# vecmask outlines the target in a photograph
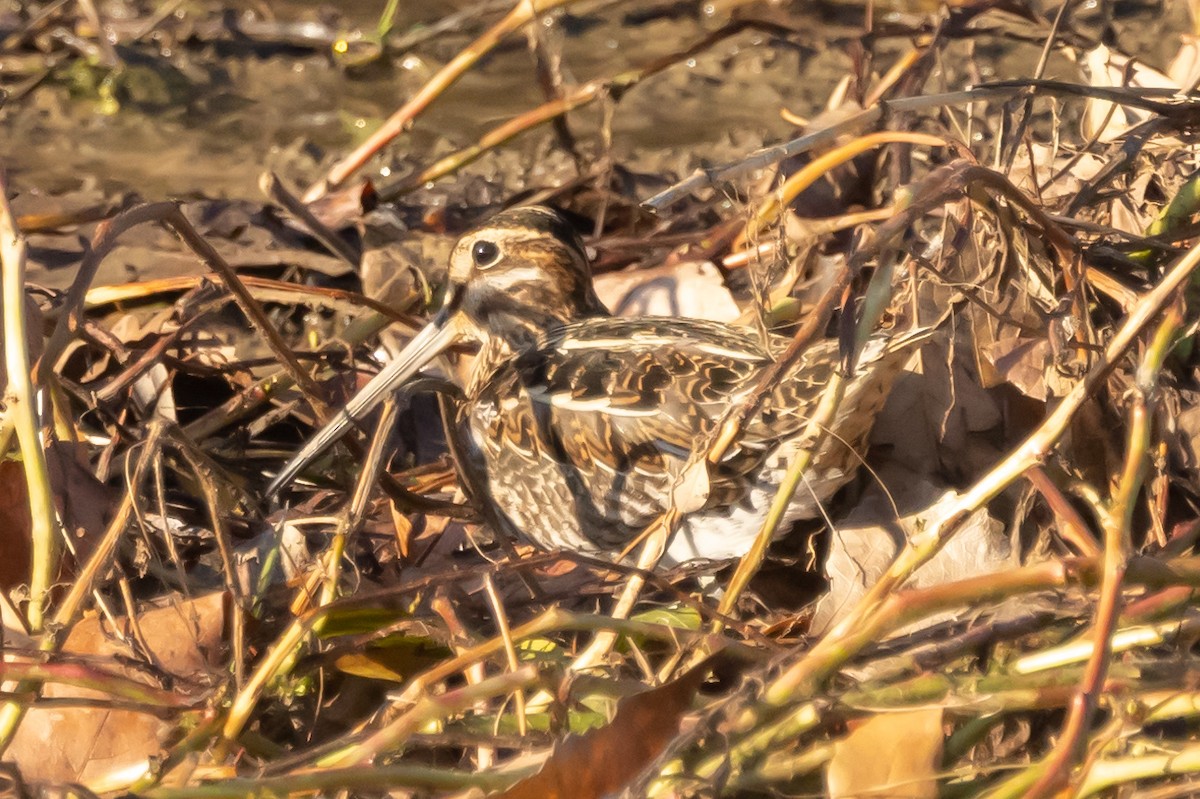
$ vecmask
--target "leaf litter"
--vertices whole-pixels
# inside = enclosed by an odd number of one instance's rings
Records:
[[[91,792],[173,797],[314,793],[543,796],[662,795],[1115,795],[1132,790],[1186,791],[1200,766],[1192,693],[1198,437],[1195,335],[1195,22],[1190,8],[1043,11],[1017,4],[799,7],[763,4],[587,4],[559,1],[531,17],[527,3],[393,9],[366,23],[283,4],[274,17],[207,4],[36,4],[0,13],[5,136],[4,287],[7,382],[3,426],[5,700],[0,739],[28,794],[70,781]],[[429,379],[402,400],[393,429],[340,446],[308,470],[287,507],[268,506],[261,492],[288,455],[438,307],[448,246],[465,227],[518,200],[565,208],[587,236],[605,301],[620,313],[707,316],[796,337],[844,335],[855,324],[940,324],[891,393],[857,480],[758,559],[657,569],[532,548],[494,536],[456,482]],[[684,489],[707,491],[707,475],[693,468]],[[374,458],[387,463],[378,480],[358,479]]]

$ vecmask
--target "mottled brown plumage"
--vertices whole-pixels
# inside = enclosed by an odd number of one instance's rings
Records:
[[[270,489],[272,493],[339,433],[438,352],[464,339],[481,347],[454,418],[459,466],[468,488],[489,511],[493,524],[540,546],[616,555],[667,507],[675,481],[696,447],[702,446],[725,410],[748,393],[772,358],[757,337],[738,327],[693,319],[611,318],[595,295],[583,246],[570,226],[554,211],[533,207],[505,211],[461,239],[450,257],[450,287],[444,309],[425,331],[283,470]],[[665,562],[736,557],[748,550],[785,469],[799,447],[799,436],[840,358],[836,341],[811,346],[799,365],[782,378],[722,462],[712,469],[706,503],[685,516],[667,552]],[[853,476],[868,434],[896,373],[922,335],[869,341],[848,384],[836,418],[787,514],[788,520],[817,516],[820,505]]]

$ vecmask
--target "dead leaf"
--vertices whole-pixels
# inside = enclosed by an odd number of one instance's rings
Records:
[[[428,637],[404,635],[391,635],[385,639],[337,656],[334,661],[336,668],[344,673],[375,680],[405,683],[415,674],[430,668],[451,654],[451,650],[443,644]]]
[[[7,590],[28,582],[32,554],[31,543],[31,519],[24,470],[20,462],[3,459],[0,463],[0,546],[5,556],[0,561],[0,588]]]
[[[91,542],[103,532],[114,491],[101,484],[76,457],[78,446],[68,442],[60,441],[51,443],[45,453],[56,507],[63,524],[65,534],[70,537],[74,554],[84,559],[91,550]],[[5,556],[0,563],[0,587],[7,590],[28,582],[32,555],[31,544],[31,521],[24,468],[19,461],[0,461],[0,549]],[[71,560],[63,559],[60,575],[70,572]]]
[[[989,362],[998,377],[1031,398],[1041,401],[1064,396],[1073,388],[1074,382],[1060,372],[1057,366],[1050,342],[1044,338],[1012,337],[993,342],[984,346],[980,354]]]
[[[835,623],[874,585],[909,539],[939,516],[942,507],[953,500],[955,493],[936,484],[926,477],[902,468],[882,470],[880,478],[888,493],[877,487],[870,490],[856,508],[831,533],[830,551],[825,566],[830,586],[828,594],[819,601],[811,626],[812,633],[819,635]],[[1008,569],[1012,566],[1010,542],[1003,534],[1003,525],[989,516],[985,509],[972,514],[942,550],[915,572],[905,587],[927,587]],[[930,626],[947,617],[943,615],[930,617],[895,633],[899,634]]]
[[[1183,33],[1179,35],[1181,41],[1180,48],[1168,66],[1167,73],[1170,79],[1176,86],[1183,87],[1195,86],[1200,79],[1200,40],[1195,34]]]
[[[413,524],[407,516],[397,508],[394,501],[389,501],[387,505],[393,524],[397,546],[401,558],[409,557],[411,539],[413,532]]]
[[[102,793],[108,784],[125,785],[131,776],[151,768],[151,759],[159,754],[165,737],[174,731],[175,723],[156,714],[137,710],[78,707],[41,708],[36,705],[27,712],[4,758],[18,765],[25,779],[32,781],[81,782]],[[224,635],[228,605],[223,591],[143,612],[136,621],[156,667],[175,677],[175,691],[189,691],[193,701],[213,679],[217,679],[225,654]],[[75,626],[67,640],[63,652],[87,656],[112,672],[149,685],[154,685],[145,672],[121,664],[137,658],[132,648],[120,642],[106,623],[91,615]],[[110,698],[105,692],[58,684],[46,684],[42,693],[45,698],[103,700]],[[124,636],[132,630],[120,620]]]
[[[719,654],[708,658],[671,683],[624,698],[618,704],[613,720],[607,725],[580,736],[569,736],[558,742],[548,760],[537,774],[519,782],[500,794],[498,799],[596,799],[619,792],[657,757],[677,734],[683,716],[700,686],[714,667]]]
[[[944,737],[941,708],[932,707],[915,710],[876,714],[858,725],[844,738],[834,745],[834,752],[826,771],[828,795],[832,799],[856,797],[888,797],[892,799],[925,799],[939,795],[937,777],[940,772]]]
[[[1027,396],[1043,401],[1047,400],[1047,391],[1044,380],[1046,360],[1049,352],[1049,343],[1043,338],[1032,338],[1012,337],[987,344],[981,350],[981,354],[991,366],[998,380],[1013,386]]]
[[[78,560],[85,562],[92,550],[93,545],[103,533],[109,519],[111,510],[121,490],[112,488],[99,481],[88,466],[86,449],[83,445],[65,441],[51,443],[46,451],[47,463],[56,503],[63,525],[65,534],[71,537],[73,552]]]
[[[43,317],[39,307],[31,295],[25,294],[25,349],[30,364],[36,365],[42,354],[44,343],[42,334],[43,326]],[[5,359],[0,359],[0,385],[8,386],[7,372],[7,367]],[[4,309],[0,307],[0,325],[4,322]]]
[[[1069,152],[1045,143],[1031,143],[1029,147],[1021,147],[1015,155],[1009,175],[1013,183],[1024,192],[1041,197],[1048,206],[1055,201],[1076,196],[1084,184],[1093,179],[1105,166],[1104,160],[1094,154]]]
[[[871,434],[871,445],[888,445],[886,459],[920,473],[945,471],[949,468],[960,469],[969,474],[974,467],[990,465],[995,456],[988,433],[1001,423],[1002,417],[996,402],[959,358],[952,358],[946,342],[937,341],[924,345],[916,371],[905,371],[896,379]]]
[[[264,576],[263,569],[271,568],[270,580],[274,583],[286,582],[307,573],[315,560],[303,528],[289,521],[278,522],[278,529],[271,529],[235,547],[233,560],[237,585],[248,595],[260,590]],[[146,514],[146,520],[158,528],[158,535],[179,535],[209,534],[206,529],[193,526],[177,518],[171,517],[164,522],[157,514]]]
[[[1200,405],[1195,405],[1175,414],[1172,420],[1179,438],[1179,450],[1186,460],[1185,465],[1193,474],[1200,473]]]
[[[351,225],[360,220],[365,211],[373,209],[378,201],[373,184],[365,179],[330,191],[320,198],[308,205],[308,210],[323,224],[330,229],[335,230]]]
[[[1084,54],[1082,64],[1090,85],[1098,87],[1123,87],[1179,90],[1178,86],[1170,78],[1139,59],[1133,59],[1104,45],[1099,45]],[[1103,100],[1089,98],[1085,104],[1085,113],[1082,121],[1083,135],[1086,139],[1096,138],[1102,142],[1111,142],[1119,139],[1133,127],[1145,121],[1152,116],[1152,112],[1126,105],[1119,105]]]
[[[307,243],[307,236],[283,225],[260,204],[246,201],[209,200],[184,203],[181,208],[187,217],[226,260],[237,269],[296,266],[333,277],[345,276],[354,270],[341,259],[314,249]],[[172,232],[159,225],[138,225],[124,232],[115,248],[100,264],[92,285],[99,286],[191,275],[208,275],[211,271]],[[93,234],[96,225],[90,224],[77,229],[29,235],[29,282],[61,290],[69,287],[75,275],[74,267],[84,255],[83,243]]]
[[[607,273],[596,277],[595,285],[598,296],[616,316],[679,316],[729,322],[738,318],[740,311],[715,265],[708,261],[667,264],[648,269]]]

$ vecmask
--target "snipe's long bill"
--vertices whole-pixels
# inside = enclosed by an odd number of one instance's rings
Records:
[[[451,253],[446,303],[430,324],[283,468],[266,492],[273,496],[322,451],[439,353],[459,342],[474,342],[480,347],[449,431],[464,486],[499,533],[519,536],[541,547],[616,556],[668,507],[675,482],[695,447],[702,446],[725,410],[751,390],[772,356],[751,332],[724,324],[691,319],[611,317],[595,294],[585,249],[569,223],[549,208],[527,207],[504,211],[462,238]],[[747,551],[759,529],[784,471],[801,446],[801,434],[840,358],[836,341],[812,345],[799,365],[781,379],[721,463],[712,467],[706,504],[684,517],[662,562],[739,557]],[[786,515],[785,523],[818,515],[821,505],[853,477],[875,418],[897,373],[928,330],[891,338],[875,337],[863,348],[832,425]]]

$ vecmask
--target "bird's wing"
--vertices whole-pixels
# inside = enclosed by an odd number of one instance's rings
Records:
[[[745,398],[772,359],[748,330],[688,319],[592,319],[550,331],[539,350],[520,359],[485,388],[493,395],[484,404],[501,410],[479,444],[490,451],[489,461],[532,475],[566,476],[576,495],[588,496],[590,524],[640,529],[666,510],[680,473],[694,452],[709,443],[718,421],[731,406]],[[837,341],[815,343],[768,393],[759,412],[748,420],[734,446],[709,476],[707,506],[727,506],[746,495],[750,479],[781,442],[802,430],[839,362]],[[886,344],[869,347],[846,394],[823,450],[839,449],[837,471],[852,473],[863,438],[898,365]],[[882,360],[889,367],[876,379]]]
[[[706,444],[720,416],[752,387],[757,374],[771,359],[750,334],[725,325],[687,320],[612,319],[570,325],[552,332],[529,369],[517,369],[531,403],[531,422],[552,446],[549,455],[578,473],[600,514],[634,526],[645,524],[664,510],[673,484],[695,449]],[[729,502],[740,489],[736,480],[710,494],[710,501]]]

